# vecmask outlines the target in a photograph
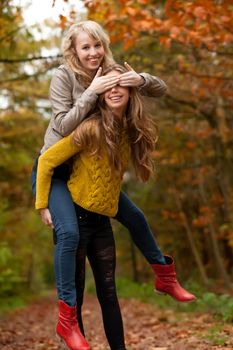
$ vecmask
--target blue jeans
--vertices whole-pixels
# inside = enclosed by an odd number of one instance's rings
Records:
[[[79,235],[78,220],[72,198],[67,186],[67,182],[69,175],[68,170],[64,164],[55,169],[51,184],[51,188],[49,196],[49,209],[51,213],[54,226],[54,236],[56,240],[54,261],[55,265],[55,274],[58,296],[58,298],[71,306],[76,305],[75,278],[75,258],[79,240]],[[143,213],[127,196],[124,192],[120,192],[118,213],[115,218],[128,229],[134,242],[146,259],[151,264],[166,264],[165,260],[159,248],[148,224]],[[31,180],[33,193],[36,194],[36,183],[37,161],[36,159],[32,172]]]
[[[136,245],[148,262],[150,264],[166,264],[165,259],[159,247],[158,246],[154,236],[146,219],[143,212],[135,205],[123,191],[120,192],[118,211],[115,217],[120,223],[128,229],[133,240]]]

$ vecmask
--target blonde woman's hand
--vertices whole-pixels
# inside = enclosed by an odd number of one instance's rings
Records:
[[[41,217],[43,223],[53,229],[54,229],[54,226],[52,220],[51,214],[48,208],[44,208],[39,210]]]
[[[125,61],[124,65],[128,71],[128,72],[122,74],[120,77],[119,85],[122,86],[128,86],[139,87],[139,86],[144,84],[144,78],[140,75],[126,62]]]
[[[101,76],[102,72],[102,68],[100,67],[97,72],[88,89],[89,90],[97,94],[101,94],[106,91],[109,90],[115,86],[119,83],[119,75],[109,76]]]

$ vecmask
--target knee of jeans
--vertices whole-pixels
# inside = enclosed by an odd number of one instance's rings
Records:
[[[129,221],[131,225],[135,226],[140,225],[144,225],[146,223],[146,219],[143,212],[138,208],[136,207],[131,210],[131,211],[128,216],[128,223]],[[127,215],[127,211],[125,214]]]
[[[55,231],[58,244],[61,241],[68,241],[77,246],[79,242],[79,232],[78,225],[76,224],[67,224],[69,223],[61,225],[56,225],[55,227]]]
[[[137,209],[136,211],[135,209],[135,216],[137,219],[138,220],[142,222],[144,222],[146,220],[145,217],[145,216],[142,210],[138,208]]]

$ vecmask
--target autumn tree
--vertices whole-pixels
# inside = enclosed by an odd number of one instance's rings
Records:
[[[204,283],[208,283],[208,275],[217,277],[216,270],[226,286],[230,287],[229,273],[232,262],[233,227],[232,152],[232,111],[233,97],[232,93],[233,75],[232,53],[233,47],[233,12],[232,1],[174,1],[120,0],[122,1],[86,0],[86,5],[89,9],[89,18],[101,22],[110,34],[115,55],[121,61],[128,60],[138,71],[145,70],[163,77],[168,82],[169,92],[165,99],[157,102],[155,106],[150,102],[151,110],[159,122],[160,128],[160,141],[159,148],[155,154],[156,160],[159,165],[159,173],[154,184],[149,184],[150,191],[145,207],[150,203],[149,217],[160,211],[159,221],[150,220],[156,231],[169,232],[170,238],[162,238],[163,242],[180,256],[181,264],[186,265],[187,256],[181,258],[189,242],[189,249],[193,258],[189,263],[191,269],[194,263],[197,267]],[[150,202],[150,195],[158,202],[158,206]],[[185,240],[179,241],[183,234]]]

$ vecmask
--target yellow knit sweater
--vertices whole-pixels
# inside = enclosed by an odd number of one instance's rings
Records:
[[[118,203],[121,184],[123,174],[118,174],[111,170],[105,146],[103,145],[101,151],[101,158],[97,155],[91,155],[86,150],[82,150],[73,143],[71,134],[58,142],[43,153],[39,158],[37,175],[36,198],[36,209],[47,208],[52,175],[54,168],[63,163],[73,156],[73,169],[68,183],[68,187],[71,193],[74,202],[86,209],[93,212],[112,217],[116,215],[118,208]],[[129,155],[129,142],[126,132],[122,132],[119,151],[122,158],[123,169],[124,171],[128,163]]]

